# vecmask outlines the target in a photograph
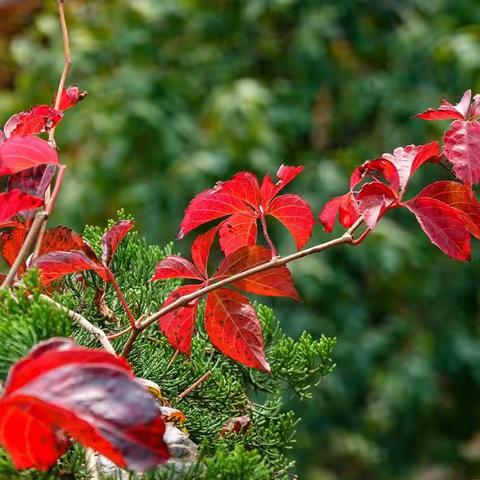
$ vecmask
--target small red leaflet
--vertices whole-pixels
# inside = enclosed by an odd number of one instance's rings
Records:
[[[302,248],[310,238],[314,222],[312,211],[307,202],[297,195],[285,194],[278,196],[279,192],[301,172],[303,167],[294,167],[281,165],[277,173],[279,179],[275,184],[267,174],[260,185],[256,177],[251,172],[240,172],[227,181],[217,183],[214,188],[201,192],[190,203],[186,210],[177,238],[181,238],[192,230],[210,221],[229,216],[219,224],[220,245],[225,254],[229,255],[239,248],[254,245],[257,239],[257,221],[265,222],[265,217],[270,216],[274,217],[284,225],[293,237],[298,249]],[[264,227],[264,235],[269,234]]]
[[[142,472],[166,461],[170,456],[163,438],[165,427],[161,413],[154,399],[135,378],[129,364],[121,358],[106,352],[78,346],[69,339],[53,338],[34,347],[28,355],[11,367],[0,403],[0,442],[11,456],[16,469],[35,468],[46,472],[71,445],[70,437],[106,456],[120,467]]]

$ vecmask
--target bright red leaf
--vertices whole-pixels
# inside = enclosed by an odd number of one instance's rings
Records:
[[[62,118],[62,112],[55,110],[52,106],[46,105],[40,105],[34,107],[28,111],[18,113],[12,116],[6,123],[4,127],[4,133],[6,138],[10,138],[16,136],[21,136],[37,134],[46,132],[57,125]]]
[[[217,183],[215,187],[199,194],[190,203],[186,210],[178,237],[181,238],[196,227],[208,222],[222,217],[230,216],[221,223],[219,231],[220,245],[226,256],[241,247],[255,244],[257,235],[257,220],[267,216],[272,216],[276,218],[290,231],[299,249],[310,239],[314,221],[310,206],[300,197],[289,194],[275,197],[281,190],[301,172],[302,167],[281,166],[278,172],[279,181],[274,184],[268,175],[264,178],[261,187],[255,176],[248,172],[240,172],[227,181]]]
[[[459,179],[468,184],[472,185],[480,182],[480,123],[476,121],[461,121],[459,120],[452,123],[451,128],[444,134],[444,151],[445,155],[454,168],[455,174]]]
[[[38,345],[24,358],[11,368],[0,404],[0,442],[10,454],[17,469],[32,468],[45,471],[49,469],[70,445],[70,436],[85,446],[91,447],[121,467],[142,472],[166,461],[170,456],[163,439],[165,426],[155,400],[135,378],[129,365],[121,358],[105,352],[78,346],[68,339],[52,339]]]
[[[77,85],[74,85],[67,88],[62,91],[59,109],[63,111],[73,107],[80,101],[86,97],[87,93],[86,91],[81,91]],[[56,96],[53,101],[55,104]]]
[[[471,90],[467,90],[464,94],[460,102],[455,106],[444,100],[441,103],[440,107],[436,109],[432,109],[430,108],[424,112],[416,115],[417,118],[425,119],[425,120],[466,119],[469,114],[469,110],[471,99]]]
[[[0,226],[5,226],[5,223],[21,212],[37,208],[43,205],[44,202],[42,198],[35,197],[18,190],[13,190],[4,193],[0,193]]]
[[[178,308],[173,311],[162,316],[159,320],[159,325],[162,332],[172,347],[173,347],[186,355],[190,355],[193,334],[195,326],[195,322],[198,309],[199,298],[186,305]],[[178,288],[169,295],[163,306],[167,306],[180,297],[197,291],[201,285],[185,285]]]
[[[300,297],[294,286],[292,278],[288,268],[283,266],[268,269],[236,281],[232,285],[247,292],[267,296],[281,296],[290,297],[296,300],[300,300]],[[250,246],[241,248],[225,258],[222,262],[213,278],[218,279],[225,278],[247,270],[261,264],[268,262],[271,258],[271,253],[268,248],[261,246]]]
[[[90,270],[94,271],[106,282],[110,281],[111,275],[110,271],[102,265],[96,259],[92,259],[83,252],[78,250],[74,250],[67,252],[53,252],[37,257],[32,261],[31,266],[39,268],[41,272],[42,285],[46,285],[66,275],[86,270]]]
[[[202,280],[203,278],[201,274],[195,266],[188,260],[180,256],[169,256],[158,263],[151,281],[155,281],[164,279],[181,278]]]
[[[0,175],[11,175],[36,166],[48,164],[59,164],[58,154],[55,149],[50,146],[48,142],[37,137],[31,136],[21,136],[9,139],[0,144]]]
[[[206,278],[208,277],[207,269],[209,256],[215,235],[217,231],[218,227],[214,227],[203,234],[196,237],[192,244],[191,251],[192,259],[194,264],[203,277]]]
[[[379,158],[381,159],[370,160],[355,169],[350,178],[350,189],[353,190],[362,180],[367,175],[376,180],[376,174],[378,174],[384,178],[389,184],[391,188],[395,191],[399,190],[400,181],[399,174],[395,165],[385,158]]]
[[[205,328],[213,345],[224,354],[248,367],[252,367],[270,373],[270,367],[265,357],[264,347],[261,326],[254,309],[247,298],[237,292],[224,288],[220,288],[210,293],[207,298],[205,314]]]
[[[445,254],[457,260],[465,261],[470,259],[470,235],[465,225],[462,212],[434,198],[418,196],[402,204],[407,208],[415,215],[420,225],[432,243],[439,247]]]
[[[129,231],[133,228],[135,222],[128,220],[124,220],[116,223],[103,235],[102,240],[102,261],[105,265],[109,265],[118,247],[121,242],[125,237]]]
[[[350,192],[347,193],[341,196],[335,197],[325,204],[320,214],[319,219],[325,230],[328,233],[332,231],[337,215],[342,226],[349,229],[359,217],[357,204],[354,195]]]
[[[436,199],[462,212],[464,217],[465,225],[469,229],[471,234],[480,239],[480,203],[475,197],[470,187],[459,182],[447,181],[440,181],[431,184],[424,188],[418,195],[420,197],[428,197]]]

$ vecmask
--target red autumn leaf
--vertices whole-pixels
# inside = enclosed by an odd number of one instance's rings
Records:
[[[420,225],[432,243],[439,247],[445,254],[457,260],[465,261],[470,259],[470,235],[467,229],[461,212],[437,199],[428,197],[418,197],[418,196],[402,204],[407,208],[415,215]]]
[[[105,265],[109,265],[118,247],[121,242],[125,237],[129,231],[133,228],[135,222],[128,220],[124,220],[118,222],[114,225],[103,235],[102,240],[102,261]]]
[[[218,227],[214,227],[203,234],[196,237],[196,238],[192,244],[191,251],[192,259],[194,264],[203,277],[206,278],[208,277],[207,267],[208,265],[208,259],[215,235],[217,231]]]
[[[43,199],[29,195],[19,190],[13,190],[4,193],[0,193],[0,226],[5,226],[5,223],[21,212],[37,208],[44,203]]]
[[[358,210],[360,214],[369,228],[373,229],[376,225],[378,221],[383,215],[389,207],[393,205],[397,199],[396,193],[388,186],[380,182],[371,182],[363,186],[356,199],[357,200]]]
[[[470,187],[459,182],[447,181],[440,181],[431,184],[424,188],[418,195],[420,197],[429,197],[439,200],[456,209],[461,211],[464,215],[465,225],[474,236],[480,239],[480,203],[475,197]]]
[[[6,123],[4,127],[4,133],[6,138],[37,134],[46,132],[57,125],[62,120],[62,112],[56,110],[52,107],[48,105],[40,105],[34,107],[28,111],[18,113],[13,115]]]
[[[23,228],[23,224],[19,224],[19,226],[14,228],[8,232],[4,232],[0,233],[0,239],[1,253],[3,258],[10,267],[14,262],[22,246],[28,232],[26,228]],[[19,273],[23,273],[24,267],[20,267]]]
[[[389,183],[391,188],[395,191],[399,190],[400,181],[399,174],[394,164],[388,160],[383,158],[371,160],[356,168],[353,172],[350,179],[350,188],[351,190],[361,182],[365,175],[369,175],[374,179],[376,179],[375,174],[380,174]]]
[[[47,188],[50,184],[55,174],[56,169],[55,165],[40,165],[40,166],[27,169],[10,176],[8,180],[8,190],[18,189],[26,193],[39,197],[43,197]]]
[[[476,121],[457,121],[453,122],[450,128],[444,135],[444,151],[445,155],[454,168],[455,175],[461,180],[467,184],[472,185],[480,182],[480,123]]]
[[[332,231],[337,215],[339,216],[339,220],[342,226],[349,229],[359,217],[357,209],[357,204],[354,195],[350,192],[341,196],[335,197],[325,204],[320,214],[319,219],[325,230],[328,233]]]
[[[399,147],[394,150],[393,154],[385,153],[382,157],[392,163],[396,168],[398,172],[400,189],[403,194],[410,179],[414,174],[418,168],[433,157],[438,157],[440,150],[438,142],[435,141],[428,144],[416,146],[414,145],[409,145],[405,147]]]
[[[254,309],[247,298],[236,292],[224,288],[220,288],[210,293],[207,298],[205,314],[205,327],[212,344],[225,355],[239,362],[248,367],[252,367],[269,373],[271,370],[265,356],[261,326]]]
[[[188,260],[179,256],[169,256],[163,260],[157,265],[151,281],[155,281],[163,279],[181,278],[196,279],[201,280],[203,279],[201,274],[195,266]]]
[[[290,297],[296,300],[300,300],[299,295],[294,286],[290,271],[284,266],[271,268],[236,281],[232,285],[247,292],[267,296],[283,296]],[[267,262],[271,259],[271,253],[268,248],[261,246],[250,246],[241,248],[225,258],[222,262],[213,278],[217,280],[231,276]]]
[[[192,340],[198,308],[199,299],[196,299],[185,306],[180,307],[171,312],[164,315],[159,319],[159,325],[161,330],[167,339],[170,345],[186,355],[190,355]],[[167,306],[180,297],[197,291],[201,285],[186,285],[178,288],[169,295],[163,306]]]
[[[50,146],[48,142],[37,137],[31,136],[21,136],[9,139],[0,144],[0,175],[11,175],[36,166],[48,164],[59,164],[58,154],[55,149]]]
[[[427,120],[463,119],[467,119],[471,100],[471,90],[467,90],[464,94],[460,102],[455,106],[444,100],[441,103],[440,107],[436,109],[429,109],[422,113],[415,115],[415,117]]]
[[[78,346],[68,339],[51,339],[32,349],[28,355],[11,368],[0,404],[0,442],[10,454],[16,469],[33,468],[44,471],[48,470],[66,450],[70,444],[70,436],[85,446],[91,447],[121,467],[143,472],[169,459],[168,449],[163,441],[165,426],[155,401],[135,378],[128,363],[121,358],[105,352]]]
[[[186,210],[178,237],[181,238],[190,231],[203,224],[222,217],[229,216],[220,226],[220,246],[227,255],[244,246],[252,245],[256,242],[257,230],[256,220],[269,216],[277,218],[290,232],[294,238],[299,249],[310,239],[314,221],[310,206],[298,196],[289,194],[275,198],[280,191],[301,172],[302,167],[281,166],[277,174],[280,180],[274,184],[268,175],[264,178],[260,188],[255,176],[248,172],[240,172],[227,181],[217,183],[214,188],[200,193],[190,203]]]
[[[66,275],[86,270],[90,270],[94,271],[106,282],[110,281],[111,274],[109,270],[102,265],[96,260],[89,257],[83,252],[78,250],[74,250],[67,252],[51,252],[37,257],[32,261],[31,266],[39,268],[41,272],[42,285],[46,285]]]
[[[86,91],[80,91],[78,85],[73,85],[63,90],[61,96],[60,102],[59,109],[63,111],[73,107],[80,101],[86,97],[87,93]],[[57,97],[54,97],[54,104]]]

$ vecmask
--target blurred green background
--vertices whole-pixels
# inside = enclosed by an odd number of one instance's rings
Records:
[[[87,99],[67,114],[56,135],[63,161],[70,166],[54,220],[81,230],[86,223],[103,225],[121,206],[136,217],[139,230],[152,242],[163,244],[174,238],[187,201],[199,191],[241,169],[273,174],[281,163],[306,166],[303,174],[292,184],[291,191],[303,192],[317,214],[327,198],[344,192],[353,165],[407,143],[425,143],[439,138],[446,124],[417,121],[410,116],[446,98],[456,102],[467,87],[480,92],[480,1],[472,0],[66,0],[73,60],[70,81],[89,91]],[[472,264],[454,263],[432,246],[406,211],[388,216],[360,248],[341,248],[297,263],[292,268],[305,302],[297,305],[284,300],[273,302],[284,329],[295,336],[303,330],[338,337],[335,372],[315,391],[314,400],[291,404],[303,417],[293,455],[298,461],[299,478],[309,480],[468,480],[480,476],[480,327],[479,302],[480,256],[475,246]],[[0,117],[51,100],[63,62],[54,0],[0,0]],[[418,174],[410,189],[411,194],[444,173],[428,165]],[[282,252],[292,251],[293,245],[280,228],[276,235]],[[175,245],[175,249],[187,253],[191,236]],[[318,226],[312,242],[328,238]]]

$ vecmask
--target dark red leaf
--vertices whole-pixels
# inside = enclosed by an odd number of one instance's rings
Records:
[[[44,197],[45,191],[50,184],[55,174],[56,169],[55,165],[40,165],[40,166],[27,169],[10,176],[8,180],[8,190],[18,189],[26,193],[39,197]]]
[[[207,269],[209,256],[215,235],[219,227],[214,227],[201,235],[197,236],[192,244],[191,251],[193,263],[205,279],[208,275]]]
[[[58,154],[46,141],[34,136],[20,136],[14,138],[8,139],[0,145],[0,175],[11,175],[36,166],[48,164],[59,164]]]
[[[37,208],[44,203],[43,199],[29,195],[19,190],[13,190],[4,193],[0,193],[0,225],[2,226],[13,217],[21,212]]]
[[[449,162],[453,164],[455,175],[464,182],[470,185],[480,182],[480,123],[476,121],[457,121],[453,122],[450,128],[444,135],[444,152]]]
[[[475,197],[471,189],[466,185],[457,182],[449,181],[441,181],[430,184],[419,193],[418,197],[430,197],[441,201],[452,207],[461,211],[464,215],[465,225],[475,237],[480,238],[480,203]]]
[[[79,250],[86,254],[90,258],[95,261],[98,261],[92,249],[79,234],[67,227],[59,226],[46,231],[39,251],[39,255],[43,255],[52,252],[66,252],[74,250]]]
[[[372,229],[375,227],[378,221],[392,204],[397,200],[397,195],[390,187],[380,182],[371,182],[363,186],[357,197],[358,210],[368,227]]]
[[[464,220],[460,211],[436,199],[428,197],[416,197],[403,203],[416,217],[420,225],[432,243],[439,247],[445,254],[457,260],[465,261],[470,259],[470,235],[465,225]]]
[[[41,256],[37,257],[32,261],[31,266],[39,268],[41,272],[42,285],[46,285],[66,275],[86,270],[90,270],[94,271],[106,282],[110,281],[110,274],[109,270],[93,259],[87,256],[83,251],[73,250],[68,252],[51,252]]]
[[[219,239],[221,248],[225,255],[228,255],[242,247],[255,244],[257,239],[257,218],[254,214],[246,213],[235,213],[222,222],[219,229]]]
[[[290,297],[296,300],[300,300],[300,297],[294,286],[292,278],[288,268],[284,266],[276,267],[248,276],[233,283],[233,286],[250,293],[269,296],[283,296]],[[218,279],[225,278],[247,270],[261,264],[268,262],[271,258],[271,252],[268,248],[261,246],[248,246],[240,249],[225,258],[222,262],[213,278]]]
[[[59,110],[66,110],[76,105],[80,101],[86,97],[87,93],[86,91],[80,91],[77,85],[73,85],[62,91],[60,103]],[[54,104],[56,99],[54,98]]]
[[[40,105],[34,107],[28,111],[18,113],[12,116],[6,123],[4,127],[4,133],[6,138],[10,138],[16,136],[22,136],[42,133],[46,132],[58,124],[62,118],[62,113],[56,110],[52,107],[48,105]]]
[[[432,109],[430,108],[424,112],[416,115],[417,118],[428,120],[462,119],[467,119],[471,100],[471,90],[467,90],[458,104],[454,106],[444,100],[441,103],[440,107],[437,109]]]
[[[4,393],[0,401],[0,442],[10,454],[17,469],[30,468],[47,471],[69,446],[68,435],[84,445],[94,449],[121,467],[143,472],[169,459],[168,449],[163,441],[165,426],[155,400],[135,378],[130,367],[123,359],[103,351],[93,350],[78,346],[68,339],[52,339],[35,347],[26,357],[11,368]]]
[[[291,194],[284,194],[273,199],[270,203],[266,213],[274,217],[278,220],[289,230],[295,241],[297,248],[300,249],[309,241],[315,221],[310,205],[299,196]]]
[[[207,298],[205,314],[205,328],[213,345],[225,355],[241,363],[246,366],[270,373],[270,367],[265,357],[264,346],[261,327],[255,311],[247,298],[236,292],[224,288],[220,288],[210,293]]]
[[[121,242],[125,237],[129,231],[133,228],[134,222],[130,220],[122,220],[113,225],[102,237],[102,261],[105,265],[109,265],[118,247]]]
[[[169,313],[160,317],[159,322],[160,328],[171,346],[178,350],[186,355],[190,355],[192,340],[198,308],[199,298],[184,306],[180,307]],[[180,297],[197,291],[202,285],[185,285],[178,288],[172,292],[163,305],[163,307],[169,305]]]
[[[28,232],[28,230],[21,224],[17,224],[19,225],[8,232],[4,232],[0,233],[0,240],[1,250],[2,256],[7,264],[11,266],[14,262],[22,246]],[[21,266],[18,273],[23,273],[25,267]]]
[[[179,256],[169,256],[157,264],[154,274],[150,280],[153,281],[176,278],[184,278],[202,280],[203,278],[201,274],[195,266],[188,260]]]

